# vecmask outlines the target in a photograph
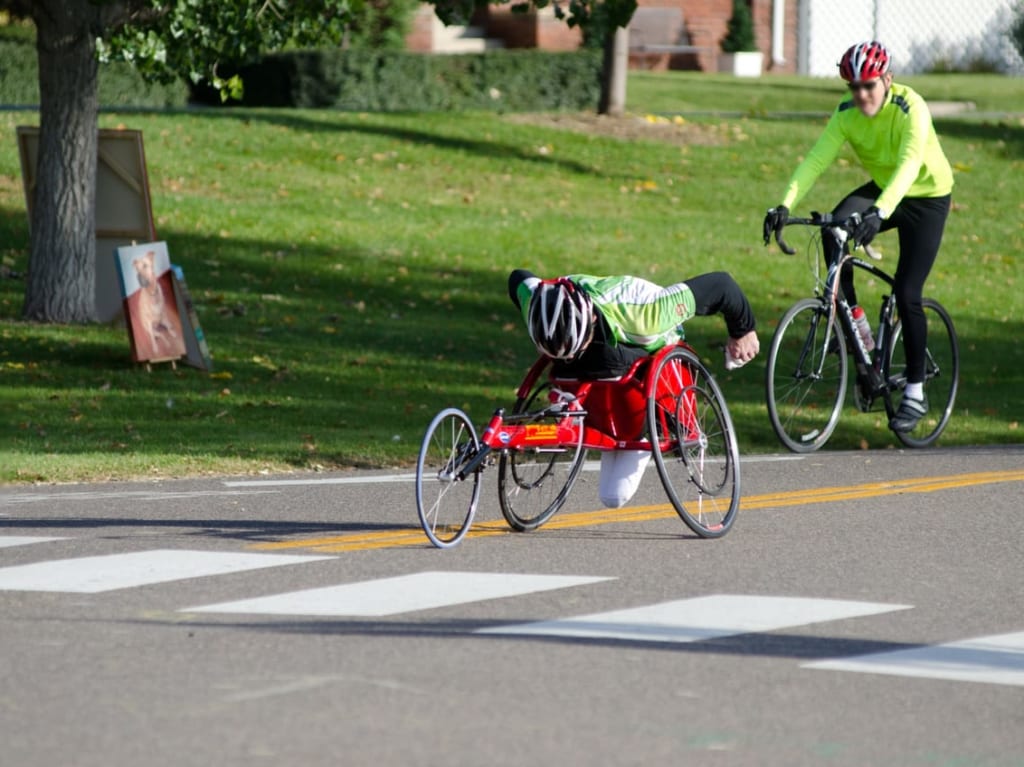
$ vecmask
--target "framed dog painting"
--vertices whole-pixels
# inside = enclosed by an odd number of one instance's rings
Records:
[[[117,248],[116,257],[133,357],[136,362],[157,362],[177,360],[186,355],[186,347],[182,325],[173,288],[170,259],[165,241]]]

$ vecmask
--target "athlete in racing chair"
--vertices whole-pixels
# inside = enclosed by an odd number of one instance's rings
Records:
[[[682,338],[682,323],[696,315],[723,314],[729,335],[725,351],[726,369],[739,368],[757,356],[759,346],[753,311],[741,288],[727,272],[713,272],[665,287],[630,275],[598,277],[578,273],[544,281],[526,269],[512,271],[508,284],[509,296],[524,316],[530,338],[540,353],[554,359],[552,377],[588,380],[615,378],[624,375],[636,360]],[[599,493],[603,505],[619,509],[630,500],[638,488],[651,453],[645,450],[602,451]]]

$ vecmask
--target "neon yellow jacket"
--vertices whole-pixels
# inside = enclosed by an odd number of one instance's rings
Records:
[[[954,181],[951,168],[938,141],[927,105],[922,97],[909,87],[892,83],[886,102],[874,117],[866,117],[849,98],[843,100],[838,106],[815,145],[793,174],[781,204],[791,209],[806,195],[820,175],[834,162],[844,144],[848,141],[859,161],[883,191],[874,204],[889,216],[904,197],[940,197],[951,193]]]

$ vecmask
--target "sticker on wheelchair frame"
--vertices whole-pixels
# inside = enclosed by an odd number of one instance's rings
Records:
[[[536,424],[525,426],[525,442],[547,442],[557,439],[558,431],[557,425],[553,424]]]

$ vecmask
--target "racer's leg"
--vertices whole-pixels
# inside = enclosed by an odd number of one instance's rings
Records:
[[[924,379],[925,352],[927,337],[927,323],[922,304],[923,288],[938,253],[951,203],[950,195],[939,198],[905,198],[892,214],[891,222],[899,231],[900,254],[894,278],[894,294],[902,324],[902,333],[907,365],[906,374],[908,383],[921,383]]]
[[[641,483],[645,469],[652,456],[650,450],[617,450],[602,452],[600,472],[599,491],[600,500],[607,508],[621,508],[632,498]]]

